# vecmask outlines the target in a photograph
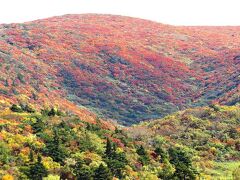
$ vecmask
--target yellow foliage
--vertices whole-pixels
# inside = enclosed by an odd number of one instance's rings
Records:
[[[116,150],[117,153],[121,153],[125,151],[121,148],[119,146]]]
[[[4,175],[2,178],[2,180],[14,180],[14,177],[12,175],[6,174],[8,175]]]
[[[102,161],[102,157],[95,153],[89,152],[84,152],[80,153],[77,153],[73,155],[73,157],[79,160],[81,160],[85,161],[89,160],[92,162],[88,165],[92,168],[96,168],[101,164],[105,165],[105,163],[106,162]]]
[[[205,180],[211,180],[212,179],[210,175],[201,175],[201,178],[199,179],[198,177],[199,180],[202,179]]]
[[[18,101],[23,103],[27,103],[28,102],[30,98],[26,95],[25,94],[21,94],[17,96]]]
[[[50,157],[44,157],[42,160],[43,165],[44,165],[47,170],[51,170],[52,171],[60,169],[60,167],[61,167],[59,163],[52,161],[54,160]]]
[[[125,169],[124,173],[126,177],[125,178],[126,180],[130,180],[135,179],[135,180],[140,179],[138,177],[138,173],[134,171],[131,167],[127,165],[125,168]]]
[[[210,151],[211,154],[216,154],[217,150],[215,147],[211,147],[209,151]]]
[[[146,171],[142,171],[144,172],[140,172],[139,175],[140,180],[158,180],[159,178],[155,175],[150,172]]]
[[[239,180],[240,178],[240,166],[234,170],[232,174],[233,176],[233,180]]]
[[[52,174],[48,175],[48,176],[43,178],[43,180],[60,180],[60,176],[56,175],[53,175]]]

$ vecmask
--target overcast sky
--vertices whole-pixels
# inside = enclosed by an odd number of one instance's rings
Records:
[[[9,23],[24,22],[48,17],[66,14],[100,13],[105,14],[114,14],[123,15],[148,19],[167,24],[178,25],[240,25],[240,0],[0,0],[0,23]]]

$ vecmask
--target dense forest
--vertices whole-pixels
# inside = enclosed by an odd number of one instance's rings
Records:
[[[61,104],[65,108],[78,111],[74,104],[85,107],[104,118],[117,120],[120,124],[129,125],[145,120],[161,118],[168,114],[190,107],[206,106],[212,103],[219,103],[225,105],[234,105],[240,101],[239,85],[240,53],[240,27],[192,27],[172,26],[135,18],[110,15],[84,14],[86,15],[68,15],[19,24],[4,24],[0,26],[0,98],[15,103],[23,99],[33,104],[39,104],[40,106]]]
[[[24,23],[0,25],[0,179],[5,180],[103,180],[121,179],[126,180],[198,180],[219,179],[240,180],[240,31],[240,27],[194,27],[166,25],[146,20],[121,16],[88,14],[82,15],[65,15]]]
[[[3,180],[20,179],[49,180],[66,179],[93,180],[114,179],[140,179],[144,180],[165,179],[198,179],[200,178],[211,179],[211,177],[232,179],[237,180],[240,176],[240,106],[223,106],[213,105],[209,107],[190,109],[167,116],[163,119],[146,122],[130,127],[124,127],[116,124],[109,128],[98,117],[93,124],[82,120],[81,117],[60,110],[56,108],[44,108],[40,110],[36,110],[30,105],[14,105],[0,112],[0,168],[0,176]]]

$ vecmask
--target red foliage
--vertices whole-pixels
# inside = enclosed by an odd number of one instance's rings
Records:
[[[176,27],[133,18],[107,15],[86,15],[69,15],[30,22],[23,24],[1,25],[0,53],[1,71],[0,75],[2,79],[1,84],[7,83],[6,90],[10,99],[16,101],[14,93],[24,94],[30,97],[30,102],[41,104],[58,104],[83,116],[82,110],[78,113],[77,106],[64,99],[68,96],[75,96],[73,101],[77,104],[95,108],[102,112],[107,112],[105,117],[128,121],[130,112],[139,112],[133,121],[147,119],[153,116],[158,117],[193,104],[200,105],[211,101],[231,104],[235,102],[235,96],[239,91],[239,76],[240,62],[239,53],[240,35],[235,32],[240,31],[240,27]],[[106,109],[106,103],[113,109]],[[24,79],[20,79],[19,74],[24,75]],[[6,98],[6,94],[2,95],[0,90],[0,96]],[[34,93],[38,98],[32,98]],[[116,114],[111,116],[111,110]],[[90,117],[87,121],[94,121]],[[115,115],[119,113],[124,115]]]

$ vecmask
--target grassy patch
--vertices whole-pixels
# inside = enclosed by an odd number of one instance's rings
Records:
[[[214,165],[213,169],[209,170],[209,175],[210,175],[215,178],[213,179],[220,180],[229,180],[233,179],[232,174],[232,173],[240,164],[240,162],[236,162],[236,161],[234,162],[215,162]]]

